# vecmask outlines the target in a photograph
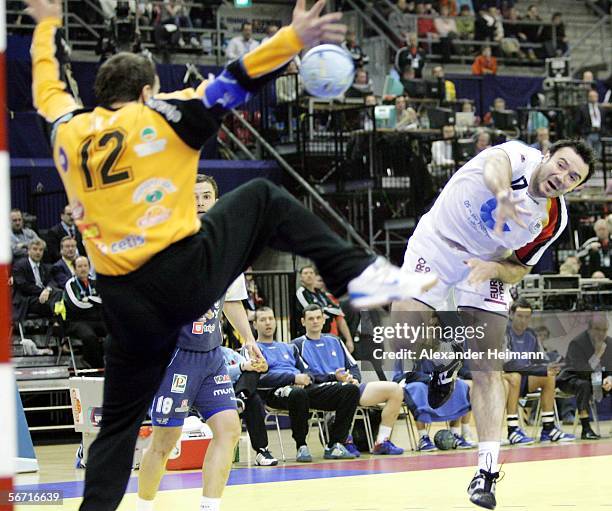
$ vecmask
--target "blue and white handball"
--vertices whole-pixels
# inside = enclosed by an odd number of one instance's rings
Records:
[[[319,98],[333,98],[341,95],[352,85],[355,71],[353,60],[350,54],[339,46],[331,44],[324,44],[313,48],[306,53],[301,62],[300,73],[304,82],[305,88],[309,94]]]

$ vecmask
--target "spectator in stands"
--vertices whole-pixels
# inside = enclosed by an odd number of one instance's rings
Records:
[[[329,432],[329,442],[324,451],[324,459],[355,459],[353,455],[342,445],[348,436],[354,414],[359,402],[359,388],[354,385],[348,385],[338,382],[334,384],[315,384],[313,378],[303,360],[296,345],[274,341],[276,322],[272,308],[262,307],[256,311],[255,323],[258,345],[268,365],[268,372],[260,377],[259,387],[262,397],[268,406],[289,411],[293,439],[295,440],[297,451],[296,462],[312,462],[312,457],[306,442],[309,425],[310,408],[335,411],[336,415]]]
[[[587,104],[581,106],[578,110],[576,120],[576,126],[581,134],[593,149],[597,157],[601,157],[601,133],[605,131],[605,114],[599,104],[599,96],[597,90],[591,89],[587,95]]]
[[[543,21],[539,15],[537,6],[532,4],[528,8],[527,15],[523,20],[521,35],[519,35],[521,42],[532,44],[540,44]],[[527,55],[530,60],[536,60],[537,58],[536,53],[533,47],[527,48]]]
[[[96,290],[95,281],[89,278],[90,267],[87,257],[79,256],[75,262],[75,275],[66,282],[63,294],[63,298],[66,310],[67,334],[81,340],[83,344],[82,352],[84,361],[92,368],[104,368],[104,340],[107,336],[107,332],[102,315],[102,301]]]
[[[589,277],[596,271],[603,271],[606,276],[612,279],[612,270],[611,266],[612,258],[612,235],[609,230],[606,219],[600,218],[594,223],[593,228],[595,236],[588,239],[582,244],[578,250],[577,255],[582,261],[584,266],[583,272],[584,276]]]
[[[536,142],[530,146],[539,150],[543,153],[547,153],[549,148],[552,143],[550,139],[550,135],[548,127],[541,127],[536,130]]]
[[[528,444],[533,442],[519,426],[518,409],[519,398],[527,393],[541,389],[542,429],[540,442],[566,442],[575,440],[575,436],[565,433],[556,426],[555,421],[554,401],[556,384],[554,380],[560,369],[560,365],[548,364],[548,360],[539,345],[536,334],[529,326],[532,314],[532,307],[527,300],[520,298],[512,304],[510,311],[510,322],[506,330],[506,348],[509,352],[521,353],[526,357],[540,357],[531,359],[527,358],[513,359],[504,364],[504,378],[509,384],[509,390],[507,398],[507,415],[508,439],[511,444]]]
[[[403,390],[397,383],[380,381],[367,383],[361,383],[361,375],[357,364],[337,337],[321,333],[324,322],[324,315],[320,306],[312,304],[303,309],[301,322],[306,331],[305,335],[293,340],[292,344],[296,346],[302,358],[308,365],[309,371],[315,383],[326,383],[335,382],[352,384],[359,389],[359,405],[364,407],[371,406],[383,405],[381,423],[372,453],[377,454],[403,454],[403,449],[396,446],[390,440],[392,430],[400,412],[403,401]],[[357,457],[361,454],[350,441],[345,447]]]
[[[443,87],[444,92],[443,99],[444,101],[451,102],[456,101],[456,91],[455,84],[450,80],[445,79],[445,71],[443,65],[435,65],[432,70],[432,78],[435,80],[440,82]]]
[[[434,23],[433,18],[437,13],[432,9],[431,4],[421,3],[417,3],[416,8],[416,12],[418,16],[417,21],[417,31],[418,37],[428,38],[429,37],[434,40],[437,40],[437,35]]]
[[[395,57],[395,67],[400,76],[402,75],[406,67],[409,67],[413,69],[415,73],[415,78],[422,78],[423,69],[426,63],[426,55],[424,50],[419,46],[416,33],[409,33],[406,39],[406,46],[398,50]]]
[[[483,119],[483,123],[490,126],[493,125],[494,121],[492,113],[493,111],[498,112],[502,112],[506,111],[506,103],[504,98],[498,97],[494,99],[492,109],[486,113]]]
[[[460,13],[456,20],[457,32],[461,41],[469,41],[475,39],[475,21],[473,13],[468,5],[461,5]],[[459,48],[463,48],[460,54],[467,54],[471,53],[471,46],[463,45]]]
[[[353,353],[355,348],[353,341],[353,332],[351,332],[345,319],[344,312],[339,300],[330,292],[329,292],[321,275],[317,274],[315,277],[315,287],[326,295],[327,299],[342,310],[343,314],[342,316],[337,316],[332,322],[332,328],[330,329],[330,333],[338,337],[341,331],[345,332],[345,344],[349,353]]]
[[[301,95],[304,89],[303,80],[299,72],[296,60],[294,58],[287,66],[283,75],[277,78],[275,82],[276,98],[278,103],[288,103],[296,101],[299,95]]]
[[[273,23],[271,24],[270,24],[266,27],[265,32],[266,35],[262,38],[261,43],[262,44],[266,42],[268,40],[278,32],[279,28],[279,26]]]
[[[255,311],[266,304],[266,299],[262,292],[259,289],[253,274],[252,273],[253,269],[250,265],[245,272],[245,276],[248,299],[243,301],[249,321],[254,321],[255,315]]]
[[[467,8],[470,14],[473,16],[475,11],[474,6],[472,0],[456,0],[456,2],[459,13],[465,8]]]
[[[414,129],[418,129],[418,117],[416,111],[412,107],[408,107],[406,99],[404,96],[398,96],[395,100],[396,120],[396,124],[395,128],[400,131]]]
[[[503,54],[508,57],[515,57],[521,59],[527,58],[521,49],[520,38],[519,34],[521,29],[519,22],[518,10],[514,7],[513,7],[508,10],[508,16],[502,25],[503,33],[503,38],[500,43]]]
[[[346,38],[341,45],[344,49],[350,53],[353,59],[354,64],[356,68],[361,68],[369,62],[369,58],[367,56],[363,51],[361,47],[358,43],[356,39],[356,32],[353,30],[348,30],[346,34]]]
[[[496,28],[495,25],[496,21],[494,16],[491,15],[487,8],[486,9],[483,5],[479,10],[475,20],[475,28],[474,39],[478,41],[494,41]]]
[[[364,105],[370,108],[365,108],[360,111],[360,129],[367,131],[372,131],[375,126],[375,117],[374,108],[371,107],[376,107],[378,103],[375,95],[371,94],[364,98]]]
[[[458,36],[457,26],[454,17],[451,16],[449,5],[440,5],[440,16],[434,19],[434,26],[436,31],[440,38],[440,49],[443,62],[449,62],[452,54],[457,53],[454,43]]]
[[[344,97],[355,98],[364,98],[373,92],[373,86],[371,81],[366,70],[362,68],[358,68],[355,73],[354,80],[351,86],[347,91]]]
[[[299,270],[301,285],[296,292],[296,316],[301,318],[303,309],[309,305],[315,303],[321,307],[325,316],[325,322],[323,330],[326,333],[330,332],[333,320],[339,317],[344,317],[344,314],[338,305],[334,304],[321,289],[317,289],[316,284],[316,273],[315,268],[311,265],[306,265]],[[352,343],[352,337],[344,320],[338,324],[339,332],[346,342]],[[302,329],[299,334],[303,333]]]
[[[229,42],[226,51],[227,62],[232,61],[239,58],[260,45],[252,36],[252,24],[248,22],[244,22],[241,26],[241,35],[233,37]]]
[[[50,319],[53,315],[55,303],[61,299],[62,291],[54,286],[50,268],[42,262],[44,252],[46,245],[44,241],[37,238],[29,243],[27,257],[21,258],[14,263],[12,270],[15,294],[14,300],[15,308],[15,318],[24,319],[27,314],[33,314]]]
[[[453,125],[445,125],[442,129],[442,134],[443,140],[438,140],[433,142],[431,147],[432,155],[432,165],[439,167],[452,167],[455,165],[455,161],[453,157],[453,144],[455,136],[455,129]]]
[[[428,359],[423,359],[416,362],[414,369],[404,373],[402,361],[397,361],[393,378],[404,390],[404,401],[415,418],[419,438],[417,450],[424,452],[430,452],[438,450],[436,446],[429,436],[427,425],[433,422],[449,422],[450,429],[455,439],[454,448],[459,449],[469,449],[475,447],[475,443],[471,439],[472,435],[470,425],[471,414],[470,409],[469,385],[465,380],[457,379],[452,394],[446,403],[440,407],[435,409],[430,406],[428,400],[428,386],[434,370],[433,364]]]
[[[11,231],[11,247],[13,259],[13,263],[16,263],[18,259],[25,258],[28,254],[28,247],[31,242],[39,238],[35,231],[24,226],[23,213],[18,209],[15,208],[10,211]]]
[[[260,373],[267,371],[267,364],[262,364],[248,360],[239,353],[222,345],[221,348],[228,371],[233,384],[236,397],[238,411],[245,423],[252,449],[256,452],[255,464],[261,466],[276,466],[279,462],[272,454],[268,447],[268,439],[265,422],[265,413],[263,400],[257,390]]]
[[[544,45],[544,52],[546,57],[562,56],[568,49],[568,40],[566,33],[565,25],[562,19],[562,13],[558,12],[552,13],[551,24],[543,25],[540,35],[541,41]]]
[[[481,53],[474,61],[472,65],[472,74],[477,76],[490,74],[495,75],[497,72],[497,62],[496,58],[492,56],[491,47],[487,45],[482,47]]]
[[[46,235],[48,255],[47,260],[54,263],[60,258],[60,242],[66,235],[76,240],[77,244],[77,255],[87,255],[82,240],[82,236],[80,232],[76,227],[73,215],[73,211],[71,205],[66,205],[60,215],[60,222],[49,229]]]
[[[612,340],[607,334],[609,324],[605,313],[595,313],[590,320],[588,329],[570,342],[566,357],[566,364],[559,375],[557,382],[559,387],[562,391],[576,396],[577,406],[582,428],[581,439],[586,440],[596,440],[600,438],[591,428],[589,417],[589,409],[592,398],[600,401],[604,394],[609,394],[612,390]],[[593,385],[593,380],[597,384],[600,377],[600,385]]]
[[[395,36],[401,41],[405,40],[409,33],[416,33],[417,29],[417,21],[414,1],[398,0],[397,3],[397,9],[392,9],[388,18],[388,22]]]
[[[591,89],[594,84],[594,75],[592,71],[590,70],[585,70],[583,73],[582,77],[582,81],[588,84],[588,89]]]
[[[491,147],[491,133],[487,130],[483,130],[478,133],[476,137],[476,154],[477,154],[490,147]]]
[[[164,0],[161,15],[161,25],[167,25],[170,23],[174,24],[179,30],[179,37],[177,42],[180,48],[186,47],[186,43],[180,31],[181,28],[186,29],[185,36],[189,39],[189,43],[192,47],[197,48],[201,46],[198,40],[190,30],[194,28],[189,15],[190,9],[186,4],[184,0]]]
[[[57,288],[64,289],[66,282],[75,275],[75,261],[77,257],[77,245],[76,240],[69,236],[65,236],[60,243],[60,258],[51,268],[52,278]]]

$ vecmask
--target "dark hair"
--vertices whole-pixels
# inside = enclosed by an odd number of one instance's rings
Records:
[[[569,147],[573,149],[588,166],[588,172],[581,184],[585,183],[590,178],[594,171],[595,161],[595,155],[591,147],[582,140],[578,139],[563,139],[552,144],[549,149],[550,156],[553,156],[555,152],[565,147]]]
[[[67,241],[74,241],[76,244],[76,240],[73,237],[69,236],[64,236],[60,241],[60,249],[63,248],[64,243]]]
[[[309,264],[302,266],[299,270],[299,274],[301,275],[305,268],[310,268],[316,273],[316,271],[315,266],[311,264]]]
[[[212,187],[214,191],[215,195],[215,198],[219,199],[219,192],[217,183],[214,177],[208,175],[202,174],[197,174],[196,181],[196,183],[209,183]]]
[[[523,308],[528,309],[531,311],[534,309],[528,300],[522,297],[520,297],[515,301],[513,302],[510,308],[510,312],[513,314],[516,312],[517,308]]]
[[[255,321],[257,321],[257,317],[259,312],[272,312],[274,315],[274,312],[272,308],[268,306],[260,306],[262,307],[258,307],[254,312],[254,317]]]
[[[154,86],[156,74],[155,68],[152,62],[144,56],[126,52],[121,52],[108,59],[99,69],[95,81],[94,90],[98,103],[103,106],[109,106],[117,102],[124,102],[137,101],[141,94],[143,88],[147,85]]]
[[[320,311],[322,314],[322,308],[318,305],[313,303],[306,306],[302,311],[301,317],[304,318],[306,317],[306,313],[309,312]]]
[[[557,11],[558,12],[554,12],[551,17],[553,19],[557,17],[562,17],[562,13]]]

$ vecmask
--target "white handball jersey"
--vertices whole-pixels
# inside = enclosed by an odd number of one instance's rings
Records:
[[[542,161],[543,155],[538,149],[531,148],[520,142],[512,141],[485,150],[462,166],[451,178],[436,201],[432,209],[427,215],[431,226],[444,238],[461,246],[471,254],[483,259],[496,259],[508,257],[511,251],[515,251],[520,261],[527,265],[535,265],[548,246],[560,235],[567,223],[567,213],[564,198],[535,198],[528,193],[528,186],[535,170]],[[501,235],[494,233],[497,200],[484,182],[484,164],[493,149],[502,149],[509,157],[511,164],[513,197],[524,199],[520,206],[530,212],[531,216],[521,216],[528,228],[521,227],[512,220],[507,220]]]
[[[234,301],[240,301],[248,299],[248,294],[246,284],[246,280],[244,274],[240,274],[231,284],[226,291],[225,296],[225,301],[229,302]]]

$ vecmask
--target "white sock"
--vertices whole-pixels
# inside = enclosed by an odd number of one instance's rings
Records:
[[[153,511],[154,509],[154,500],[145,500],[139,497],[138,496],[137,503],[137,511]]]
[[[451,431],[454,435],[461,436],[461,429],[458,425],[457,427],[451,427]]]
[[[392,429],[391,427],[381,425],[379,427],[379,431],[377,436],[376,443],[379,444],[383,443],[384,441],[389,439],[391,435]]]
[[[221,507],[221,498],[211,498],[203,496],[201,498],[200,511],[220,511]]]
[[[498,471],[498,458],[500,447],[500,442],[490,441],[485,442],[480,442],[479,445],[478,464],[478,468],[489,472],[493,473]]]
[[[472,438],[472,434],[470,425],[466,423],[461,425],[462,436],[465,438]]]
[[[423,438],[423,437],[427,436],[427,430],[425,429],[421,429],[423,430],[418,430],[419,438]]]

